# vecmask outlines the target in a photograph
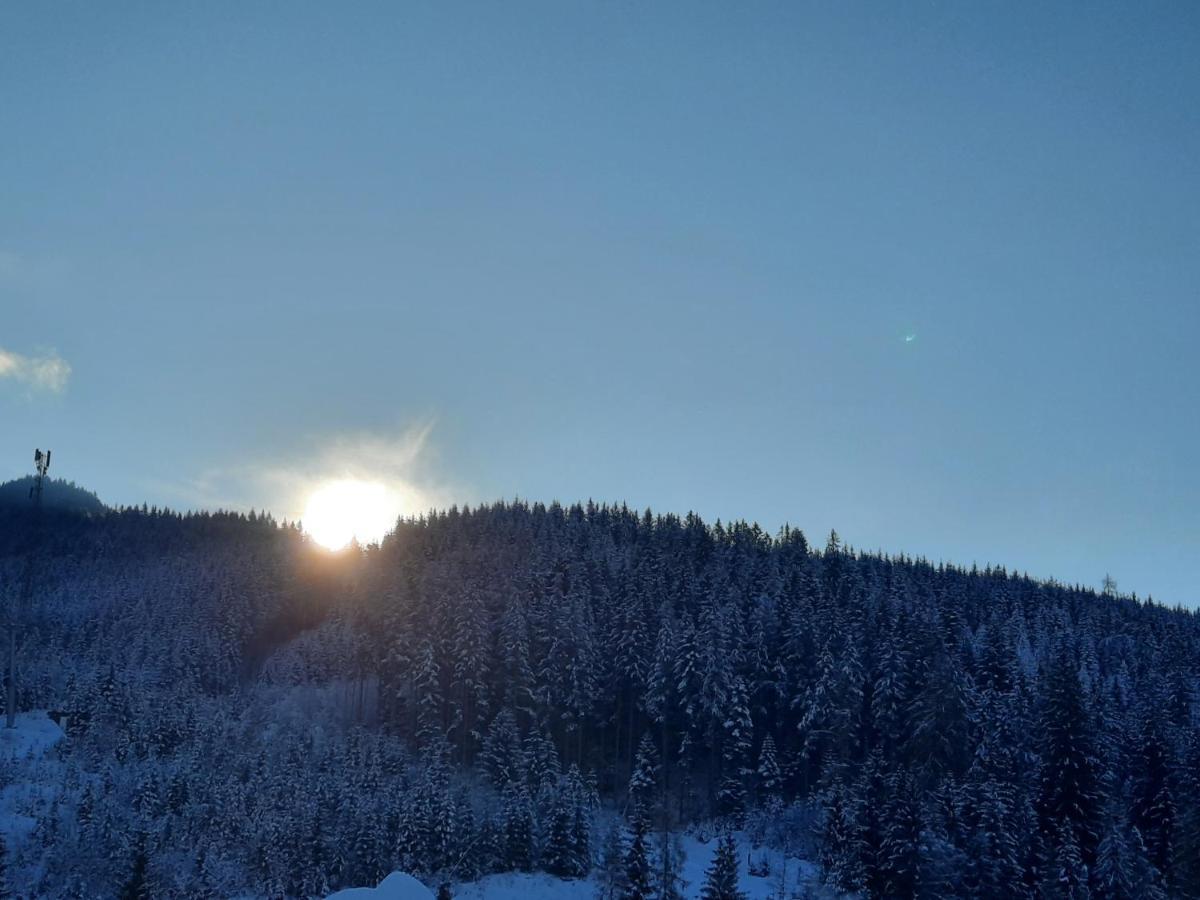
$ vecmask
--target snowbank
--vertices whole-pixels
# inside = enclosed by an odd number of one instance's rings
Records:
[[[326,900],[434,900],[434,894],[418,880],[409,874],[401,872],[394,872],[389,875],[374,888],[359,887],[342,890],[330,895]]]
[[[488,876],[475,882],[454,886],[454,900],[548,900],[553,897],[559,900],[592,900],[596,895],[596,883],[591,880],[564,881],[549,875],[540,873],[507,873]]]
[[[43,759],[47,751],[64,737],[62,729],[42,711],[17,713],[13,729],[4,728],[4,721],[0,718],[0,759],[11,765],[11,780],[0,788],[0,832],[11,847],[26,839],[37,824],[37,814],[44,809],[56,793],[54,785],[59,779],[60,762]]]
[[[739,887],[749,900],[771,900],[780,896],[781,876],[785,887],[785,896],[809,896],[823,898],[838,896],[819,883],[819,868],[812,863],[794,858],[785,859],[778,851],[751,848],[745,834],[735,834],[739,842]],[[589,878],[581,880],[561,880],[543,873],[508,873],[491,875],[474,882],[456,884],[453,888],[454,900],[591,900],[596,896],[598,871]],[[699,897],[706,873],[716,849],[716,837],[705,841],[693,834],[680,834],[680,842],[684,857],[680,873],[684,882],[683,896],[689,900]],[[770,874],[764,877],[750,876],[747,860],[769,863]]]
[[[7,759],[27,759],[41,756],[51,747],[64,737],[62,729],[42,711],[35,711],[24,713],[18,713],[15,719],[15,727],[11,729],[4,727],[4,723],[0,719],[0,757]]]
[[[785,860],[777,851],[751,849],[744,834],[736,834],[739,841],[739,886],[749,900],[770,900],[779,896],[782,875],[787,895],[804,895],[829,899],[839,895],[819,884],[819,870],[811,863],[793,858]],[[505,873],[487,876],[475,882],[454,884],[453,895],[457,900],[591,900],[596,896],[598,872],[583,880],[562,880],[543,873]],[[409,874],[394,871],[376,888],[353,888],[333,894],[326,900],[433,900],[433,893]],[[698,898],[716,847],[716,839],[704,841],[691,834],[681,834],[681,845],[685,855],[681,873],[685,883],[683,894],[685,898]],[[765,877],[750,876],[747,865],[748,857],[769,864],[771,874]]]

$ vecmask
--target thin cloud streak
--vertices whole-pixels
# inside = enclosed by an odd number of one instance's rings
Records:
[[[39,356],[26,356],[0,347],[0,379],[6,379],[22,384],[31,389],[60,393],[66,389],[72,370],[70,364],[54,351]]]

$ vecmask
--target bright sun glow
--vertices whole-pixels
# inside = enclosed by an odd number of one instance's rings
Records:
[[[304,530],[318,543],[332,550],[341,549],[354,539],[363,544],[377,542],[394,527],[400,511],[398,499],[393,491],[381,483],[355,480],[339,480],[323,484],[309,496],[302,520]]]

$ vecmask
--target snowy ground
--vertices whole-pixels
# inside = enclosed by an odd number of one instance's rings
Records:
[[[328,900],[434,900],[434,894],[416,879],[406,873],[394,872],[387,876],[376,888],[353,888],[339,891],[329,896]]]
[[[48,750],[64,737],[62,730],[44,712],[36,711],[16,715],[14,729],[7,729],[0,719],[0,759],[10,780],[0,791],[0,831],[11,845],[15,839],[25,837],[36,825],[36,816],[53,794],[52,784],[60,764],[41,759]]]
[[[816,866],[806,861],[789,858],[785,869],[783,855],[763,849],[752,849],[742,836],[740,886],[749,900],[776,900],[780,898],[822,898],[835,896],[821,887]],[[585,900],[594,900],[598,885],[593,879],[565,881],[543,873],[527,874],[507,873],[486,877],[476,882],[453,885],[453,893],[456,900]],[[681,835],[685,857],[683,876],[686,882],[685,897],[698,899],[706,872],[716,848],[716,838],[705,843],[693,835]],[[335,893],[328,900],[426,900],[433,894],[383,893],[389,881],[402,873],[394,873],[376,889],[357,889]],[[766,877],[751,876],[748,871],[747,855],[757,863],[765,857],[772,873]],[[781,873],[784,890],[781,894]]]
[[[14,729],[7,729],[0,721],[0,758],[8,760],[25,760],[40,757],[64,736],[61,728],[42,711],[16,714]]]
[[[505,873],[486,877],[477,882],[454,886],[454,900],[475,900],[481,898],[500,900],[541,900],[545,898],[560,898],[564,900],[593,900],[596,895],[596,884],[590,880],[566,881],[542,873],[532,874]]]

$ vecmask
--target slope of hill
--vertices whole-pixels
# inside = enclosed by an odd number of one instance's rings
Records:
[[[45,508],[52,509],[96,514],[105,512],[107,508],[96,494],[72,482],[58,479],[46,478],[43,487],[42,503]],[[0,484],[0,508],[27,508],[31,503],[31,491],[36,479],[32,476],[26,476]]]
[[[380,547],[331,555],[268,518],[123,510],[48,524],[19,691],[20,709],[55,709],[69,715],[68,738],[50,751],[58,766],[30,834],[13,838],[7,869],[39,896],[111,895],[131,886],[158,896],[312,896],[379,881],[393,869],[462,884],[509,870],[616,885],[632,872],[651,883],[678,878],[679,856],[669,836],[699,823],[712,834],[733,828],[770,851],[820,862],[829,888],[876,897],[1033,897],[1050,890],[1188,897],[1200,895],[1200,737],[1196,704],[1200,625],[1195,614],[1012,575],[850,551],[834,536],[818,551],[794,530],[772,537],[743,522],[725,526],[610,507],[500,504],[404,522]],[[17,584],[25,548],[16,519],[0,517],[0,584]],[[619,829],[596,824],[615,812]]]

